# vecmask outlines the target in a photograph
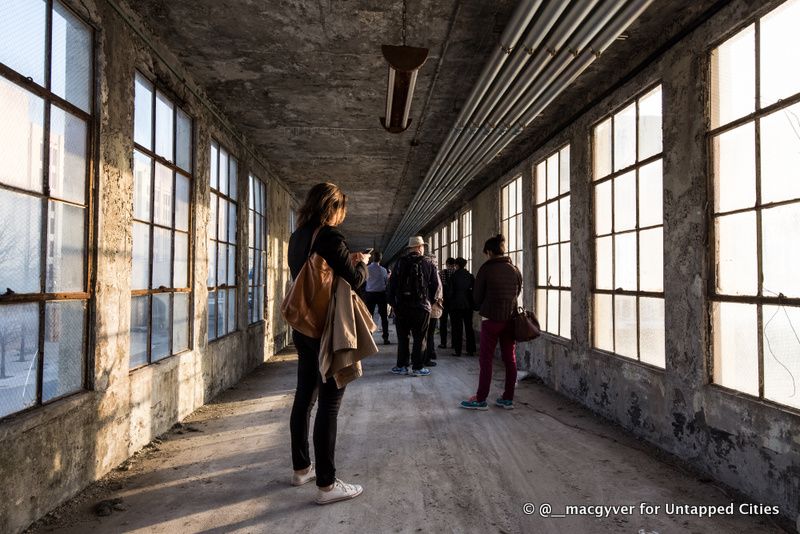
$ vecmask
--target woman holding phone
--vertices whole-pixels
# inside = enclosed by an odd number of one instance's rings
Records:
[[[317,504],[327,504],[357,497],[364,489],[359,485],[344,483],[335,476],[335,450],[338,414],[345,388],[338,389],[334,380],[325,381],[319,372],[320,339],[309,337],[293,330],[293,340],[298,353],[298,370],[297,387],[290,422],[293,469],[292,485],[299,486],[316,479],[318,489],[316,500]],[[298,228],[289,239],[288,262],[292,277],[296,278],[309,256],[315,252],[326,261],[335,275],[345,280],[356,290],[364,284],[367,274],[365,263],[368,256],[361,252],[350,253],[344,235],[336,229],[345,220],[347,197],[334,183],[321,183],[312,187],[299,211]],[[316,467],[311,464],[308,440],[310,417],[316,397],[319,401],[313,433]]]

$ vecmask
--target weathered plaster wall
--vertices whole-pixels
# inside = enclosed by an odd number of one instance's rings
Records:
[[[290,341],[289,327],[280,313],[280,306],[291,278],[288,268],[288,244],[292,229],[290,225],[290,218],[292,210],[296,210],[297,206],[296,202],[286,189],[275,183],[268,191],[268,197],[269,210],[267,216],[268,235],[266,305],[267,310],[272,319],[269,323],[265,339],[277,350]]]
[[[800,510],[800,415],[793,411],[709,384],[710,344],[707,294],[708,252],[707,200],[709,179],[707,99],[710,49],[717,43],[780,2],[751,2],[740,0],[729,5],[599,105],[550,140],[470,202],[474,212],[475,258],[479,258],[484,237],[497,231],[499,216],[497,197],[500,185],[522,171],[525,181],[523,197],[533,200],[531,167],[569,141],[571,145],[572,307],[571,339],[563,339],[548,335],[518,347],[518,365],[543,379],[545,383],[721,481],[743,492],[757,502],[779,506],[783,515],[793,520]],[[658,82],[663,86],[664,206],[664,266],[666,350],[666,369],[662,370],[591,348],[593,265],[591,159],[590,133],[592,125]],[[534,219],[532,202],[524,202],[525,252],[526,305],[532,305]]]
[[[268,240],[283,243],[288,241],[288,208],[294,201],[282,185],[229,127],[218,110],[210,110],[197,95],[204,95],[172,55],[139,24],[135,14],[120,6],[141,35],[137,35],[107,1],[67,0],[67,4],[96,29],[96,135],[97,155],[94,176],[96,242],[94,248],[89,350],[90,390],[0,421],[0,501],[0,532],[17,532],[125,460],[152,439],[233,384],[284,345],[286,328],[274,303],[284,276],[285,246],[270,258],[265,321],[248,327],[247,314],[247,175],[251,172],[268,183],[269,207]],[[192,350],[151,365],[129,372],[129,345],[133,192],[132,151],[134,74],[137,69],[153,80],[194,118],[194,177],[192,195]],[[222,339],[207,343],[207,234],[209,191],[209,148],[212,138],[224,145],[239,160],[238,275],[238,330]]]

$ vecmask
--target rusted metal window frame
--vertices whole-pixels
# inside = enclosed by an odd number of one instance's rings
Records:
[[[512,258],[513,264],[519,268],[519,264],[524,262],[524,244],[523,235],[524,231],[523,222],[522,189],[522,174],[517,174],[501,186],[499,191],[500,215],[500,231],[502,231],[504,224],[507,220],[509,229],[512,219],[515,225],[518,217],[520,221],[519,227],[523,230],[520,232],[515,232],[517,242],[513,245],[520,247],[512,249],[509,239],[509,231],[505,234],[507,246],[506,255]],[[510,194],[512,188],[516,197],[515,206],[519,205],[519,209],[512,215],[510,208],[508,212],[509,216],[504,218],[503,215],[503,190],[508,189]],[[518,181],[520,191],[519,196],[517,196],[516,187]],[[522,261],[514,261],[517,257],[517,253]]]
[[[42,143],[42,192],[35,192],[0,182],[0,189],[19,194],[24,194],[42,201],[40,229],[40,290],[35,293],[20,293],[0,292],[0,306],[13,304],[38,303],[36,400],[33,405],[0,417],[0,420],[27,412],[77,394],[90,388],[92,384],[90,323],[93,317],[94,240],[95,180],[98,156],[98,132],[97,69],[98,29],[96,25],[82,17],[69,6],[57,0],[46,0],[44,62],[44,86],[0,62],[0,77],[30,93],[42,99]],[[81,301],[85,303],[82,338],[83,352],[81,356],[82,367],[80,388],[44,401],[43,396],[46,302]],[[56,3],[82,23],[90,31],[90,68],[88,94],[88,112],[52,92],[52,33],[54,7]],[[84,292],[47,292],[47,252],[49,208],[51,200],[84,209],[83,273]],[[53,105],[85,122],[86,126],[85,173],[84,178],[84,204],[51,196],[49,184],[50,178],[50,137],[51,109]]]
[[[709,360],[706,369],[706,381],[716,387],[727,390],[771,404],[784,410],[796,411],[798,408],[765,397],[764,384],[764,306],[786,306],[800,308],[800,298],[787,297],[780,293],[774,296],[764,296],[763,263],[762,213],[765,209],[800,203],[800,198],[762,203],[761,198],[761,120],[774,113],[800,103],[800,92],[761,108],[761,19],[781,6],[775,6],[769,10],[761,13],[744,23],[710,46],[708,54],[708,74],[711,81],[713,74],[713,63],[711,57],[718,48],[753,25],[754,33],[754,111],[715,127],[710,122],[706,137],[708,155],[707,190],[709,200],[707,204],[708,256],[708,279],[707,294],[710,305],[707,311],[707,331],[713,334],[708,337]],[[713,333],[715,329],[714,305],[718,303],[752,304],[756,306],[756,323],[758,378],[758,394],[754,395],[714,381],[714,364],[717,358]],[[717,292],[717,277],[716,221],[721,217],[754,212],[756,219],[757,295],[727,295]],[[717,212],[714,199],[718,187],[714,164],[715,158],[714,141],[722,135],[752,122],[754,128],[754,154],[755,206]],[[710,111],[712,104],[712,94],[709,88],[706,109]]]
[[[460,252],[460,230],[459,225],[460,221],[457,215],[449,224],[449,232],[448,257],[455,258],[459,256],[459,252],[455,253],[453,252],[454,248],[458,249]]]
[[[437,230],[432,233],[431,238],[432,245],[431,248],[431,253],[434,257],[437,268],[441,267],[440,266],[440,246],[439,242],[440,236],[439,230]]]
[[[459,214],[458,218],[460,226],[460,247],[462,256],[467,260],[467,265],[466,267],[469,272],[472,272],[472,234],[472,209],[465,209]]]
[[[193,271],[192,267],[193,249],[192,229],[193,225],[195,151],[194,133],[196,128],[194,119],[157,80],[152,80],[136,69],[134,77],[134,87],[137,76],[151,84],[152,95],[151,102],[151,149],[138,144],[132,136],[134,151],[142,154],[150,159],[150,221],[142,221],[133,215],[131,221],[149,225],[149,234],[148,289],[131,289],[131,299],[146,296],[148,301],[147,362],[130,368],[131,372],[193,349]],[[152,356],[153,306],[154,295],[170,293],[169,318],[170,330],[168,355],[154,361]],[[156,153],[156,104],[159,94],[168,99],[173,106],[172,117],[172,152],[175,163]],[[166,167],[172,174],[172,199],[170,227],[155,223],[155,197],[156,163]],[[163,286],[153,287],[154,236],[156,228],[170,231],[170,287]],[[188,293],[188,347],[174,353],[174,331],[175,293]],[[190,141],[190,172],[177,165],[177,145],[178,113],[179,109],[191,120]],[[175,241],[176,233],[186,234],[188,246],[187,255],[187,287],[174,288],[175,272]],[[187,231],[176,229],[177,183],[177,173],[186,177],[190,182]]]
[[[256,284],[249,277],[247,283],[249,300],[253,295],[253,310],[248,309],[248,327],[265,322],[266,313],[265,306],[267,300],[266,291],[266,264],[267,238],[267,213],[266,209],[267,195],[267,183],[250,172],[248,178],[248,219],[251,214],[254,220],[253,228],[260,224],[261,245],[255,241],[255,232],[248,237],[248,252],[253,254],[255,267],[255,256],[257,252],[261,260],[260,283]],[[258,182],[263,189],[263,197],[261,201],[261,213],[256,208],[255,197],[249,197],[255,193],[252,186]],[[261,287],[262,302],[260,318],[255,315],[256,310],[255,301],[255,290]],[[249,198],[253,198],[253,208],[250,207]],[[290,228],[292,223],[290,209]],[[255,277],[255,268],[252,269]],[[248,265],[248,273],[250,270],[250,265]]]
[[[219,188],[220,168],[220,156],[222,148],[228,153],[228,168],[227,175],[229,180],[228,193],[230,193],[230,176],[231,162],[235,160],[237,169],[236,180],[237,197],[233,198],[209,184],[210,200],[216,199],[217,205],[217,219],[209,222],[217,226],[216,238],[208,237],[208,243],[214,242],[215,263],[216,269],[215,278],[216,286],[207,286],[209,295],[213,292],[218,295],[220,290],[226,291],[226,296],[232,289],[236,300],[234,307],[233,328],[229,329],[231,319],[226,312],[225,332],[221,334],[215,331],[219,322],[215,314],[214,330],[216,334],[214,338],[210,338],[211,324],[208,324],[207,333],[207,342],[215,342],[239,331],[239,286],[240,282],[239,271],[239,253],[241,246],[238,240],[238,229],[240,222],[240,212],[239,199],[241,195],[241,189],[239,185],[239,158],[235,157],[231,151],[216,139],[212,139],[210,148],[217,144],[217,155],[216,162],[210,161],[211,165],[217,165],[217,184]],[[220,242],[219,227],[219,204],[220,200],[233,203],[236,214],[236,226],[234,230],[237,240],[233,244],[226,240]],[[234,261],[234,285],[227,284],[227,278],[224,284],[220,284],[218,279],[219,269],[219,259],[218,248],[221,242],[227,246],[234,245],[236,249]],[[226,216],[227,222],[230,226],[230,218]],[[228,256],[226,250],[226,261]]]
[[[561,292],[568,292],[571,296],[571,283],[568,287],[562,284],[560,247],[565,244],[570,245],[570,257],[572,252],[571,235],[571,221],[569,239],[564,241],[561,232],[561,215],[560,204],[561,200],[568,200],[571,214],[571,187],[564,193],[559,193],[552,198],[548,198],[547,183],[547,176],[548,170],[547,161],[554,156],[558,156],[558,183],[560,192],[562,151],[571,147],[570,143],[565,143],[532,166],[535,185],[540,180],[544,180],[545,188],[545,200],[538,203],[536,196],[537,187],[533,187],[534,211],[533,219],[535,248],[534,263],[535,267],[534,302],[538,302],[537,296],[539,291],[545,291],[545,320],[541,331],[563,339],[570,339],[572,335],[566,336],[560,334],[564,325],[561,324]],[[540,207],[546,209],[551,204],[557,204],[559,212],[557,242],[551,243],[549,239],[549,219],[545,213],[545,244],[540,244],[538,240],[538,215]],[[545,252],[545,261],[544,270],[549,276],[549,249],[551,245],[558,245],[559,249],[558,263],[559,267],[559,286],[554,286],[549,284],[550,276],[546,277],[547,285],[540,285],[538,275],[542,267],[539,263],[539,250],[543,248]],[[558,333],[550,332],[546,326],[549,321],[549,291],[556,291],[558,295]],[[545,164],[545,176],[540,178],[538,168],[540,164]],[[542,314],[538,313],[540,319]]]
[[[664,215],[663,210],[663,163],[665,154],[663,140],[663,118],[664,114],[662,81],[658,81],[644,88],[635,95],[592,124],[590,131],[592,162],[592,170],[590,175],[592,194],[592,252],[594,260],[594,267],[592,277],[592,287],[593,309],[596,295],[611,295],[611,322],[612,343],[616,348],[616,319],[615,302],[616,296],[635,296],[636,336],[637,358],[598,347],[596,341],[596,330],[593,320],[591,340],[593,350],[615,355],[646,366],[663,371],[663,368],[641,359],[641,334],[640,297],[665,299],[662,271],[662,291],[658,292],[637,290],[624,290],[620,288],[608,289],[597,289],[596,273],[597,269],[597,238],[612,237],[611,264],[612,286],[616,279],[616,241],[613,236],[636,233],[636,280],[637,288],[641,286],[640,243],[639,234],[644,231],[662,228],[662,250],[663,246]],[[639,169],[657,161],[661,161],[662,193],[662,224],[639,227],[640,216],[639,209],[640,194],[639,185]],[[640,160],[639,152],[640,140],[640,99],[661,87],[662,95],[661,121],[662,135],[661,151]],[[635,162],[614,172],[614,151],[615,115],[631,105],[635,104],[636,121],[635,134]],[[636,207],[636,222],[634,228],[618,232],[614,231],[615,219],[615,178],[635,171]],[[610,146],[610,164],[612,172],[600,178],[596,178],[594,173],[596,148],[595,134],[597,127],[608,119],[611,119]],[[594,208],[596,200],[596,190],[598,186],[611,181],[611,232],[598,235],[596,229],[596,214]]]
[[[446,265],[446,260],[449,255],[449,223],[445,223],[439,230],[439,239],[440,245],[438,257],[438,268],[441,270],[445,269]]]

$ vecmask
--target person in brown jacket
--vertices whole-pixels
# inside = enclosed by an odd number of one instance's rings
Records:
[[[475,281],[473,293],[474,306],[482,318],[480,334],[479,381],[477,393],[474,397],[461,402],[460,406],[467,409],[488,410],[487,400],[491,383],[493,356],[498,340],[500,343],[502,358],[506,369],[505,390],[502,396],[496,400],[495,404],[506,409],[513,409],[513,399],[517,373],[515,350],[515,342],[512,316],[518,305],[518,299],[522,286],[522,275],[506,254],[505,237],[499,234],[486,241],[483,252],[489,259],[480,267]]]

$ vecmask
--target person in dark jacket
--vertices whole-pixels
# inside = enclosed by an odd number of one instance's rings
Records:
[[[522,275],[506,254],[505,237],[500,234],[487,240],[483,251],[488,259],[480,268],[475,281],[473,293],[474,306],[482,318],[480,336],[480,370],[477,394],[468,400],[461,402],[460,406],[467,409],[487,410],[488,406],[486,399],[490,390],[492,371],[492,360],[496,345],[500,342],[502,358],[506,369],[505,390],[502,396],[495,401],[495,405],[508,409],[513,409],[513,399],[517,373],[515,353],[515,342],[512,316],[517,307],[522,285]]]
[[[424,240],[418,236],[409,238],[408,252],[397,261],[388,283],[387,295],[390,304],[395,311],[398,342],[397,365],[391,369],[391,373],[418,376],[426,376],[430,374],[430,370],[424,367],[425,340],[430,318],[431,306],[440,288],[440,281],[436,266],[428,257],[423,255],[424,249]],[[413,336],[413,348],[409,356],[409,335]],[[412,365],[412,373],[408,372],[409,358]]]
[[[297,387],[290,419],[292,458],[294,470],[292,485],[299,486],[315,479],[318,487],[316,503],[325,504],[358,497],[364,489],[359,485],[347,484],[336,478],[334,458],[337,429],[337,418],[345,388],[338,389],[334,380],[325,381],[319,372],[320,339],[309,337],[293,330],[293,340],[298,353]],[[360,288],[367,278],[366,254],[350,252],[344,237],[336,228],[345,219],[347,198],[337,185],[330,183],[321,183],[313,186],[299,212],[298,228],[291,236],[288,249],[288,262],[293,280],[297,277],[308,257],[315,252],[325,260],[335,274],[348,282],[354,290]],[[308,440],[310,415],[317,396],[319,403],[313,433],[313,440],[317,464],[315,471],[310,461]]]
[[[467,263],[466,259],[460,257],[455,260],[456,269],[450,277],[450,286],[449,307],[452,329],[452,342],[455,356],[461,356],[462,350],[462,341],[463,333],[466,332],[466,351],[469,356],[473,356],[475,352],[475,339],[472,321],[473,313],[473,290],[475,278],[466,268]]]
[[[440,336],[440,343],[439,348],[447,348],[448,319],[450,315],[449,311],[450,279],[455,270],[455,259],[449,256],[445,263],[445,267],[440,276],[443,287],[443,310],[441,318],[438,320]],[[449,320],[452,324],[452,319]]]

